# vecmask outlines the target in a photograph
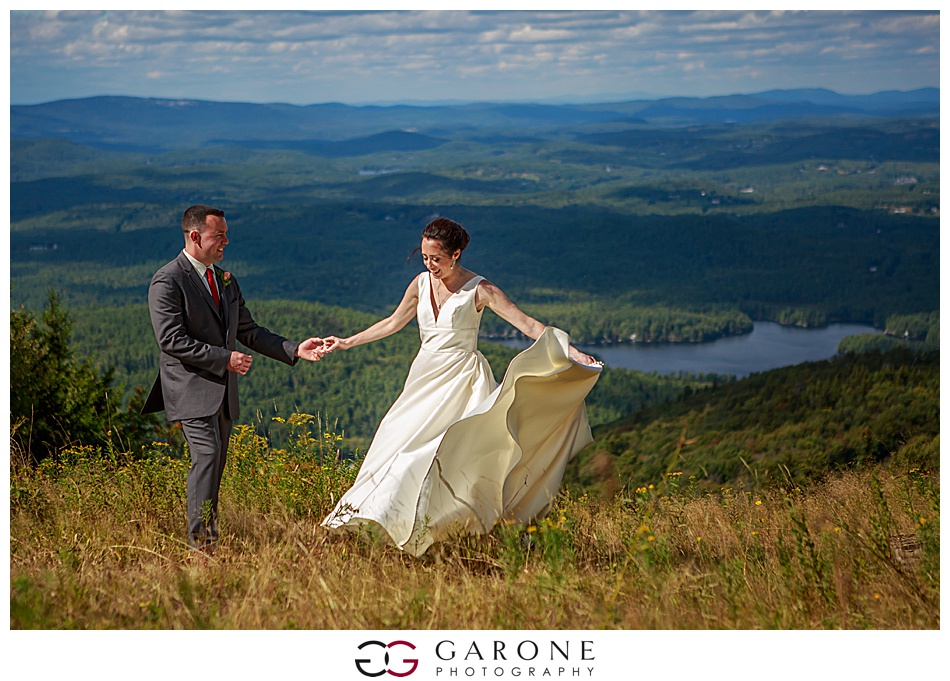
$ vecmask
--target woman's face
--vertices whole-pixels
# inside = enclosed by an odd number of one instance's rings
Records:
[[[452,263],[460,256],[461,250],[456,250],[454,254],[446,253],[440,240],[427,238],[423,238],[421,248],[423,262],[426,267],[433,276],[438,279],[448,275],[452,272]]]

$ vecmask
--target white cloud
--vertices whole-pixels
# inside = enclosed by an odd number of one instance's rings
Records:
[[[568,96],[582,86],[585,92],[649,91],[661,95],[703,95],[780,87],[815,86],[849,91],[858,85],[868,90],[939,85],[939,14],[935,12],[742,11],[510,11],[474,12],[466,11],[170,11],[12,12],[10,16],[11,96],[13,103],[102,94],[201,98],[209,84],[240,91],[251,100],[313,103],[316,92],[340,101],[364,101],[385,90],[407,98],[471,98],[475,82],[479,98]]]

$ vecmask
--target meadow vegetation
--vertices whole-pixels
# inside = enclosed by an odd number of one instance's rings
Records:
[[[298,414],[282,424],[290,435],[285,449],[274,449],[247,425],[234,432],[222,493],[222,544],[212,558],[190,557],[184,536],[186,462],[157,443],[146,459],[131,459],[119,452],[74,448],[34,469],[15,458],[11,466],[11,628],[252,629],[939,629],[939,477],[936,471],[875,463],[803,484],[754,488],[740,484],[708,489],[677,471],[609,497],[566,488],[547,517],[528,527],[500,524],[486,537],[462,537],[434,546],[421,561],[369,537],[329,534],[318,523],[353,479],[355,466],[339,456],[339,436],[313,416]]]

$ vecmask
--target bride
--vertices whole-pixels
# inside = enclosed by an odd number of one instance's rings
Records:
[[[465,228],[450,219],[439,218],[429,223],[422,233],[421,254],[426,269],[411,282],[393,314],[349,338],[326,337],[327,353],[345,350],[391,336],[416,317],[421,337],[421,349],[412,364],[403,390],[381,422],[353,484],[321,524],[354,531],[380,526],[397,547],[419,557],[434,543],[462,534],[485,534],[501,519],[526,523],[546,513],[558,491],[567,461],[592,440],[584,400],[598,378],[603,364],[571,346],[566,332],[544,325],[522,312],[498,287],[460,265],[460,256],[470,240]],[[486,358],[476,349],[481,312],[488,307],[536,343],[513,359],[501,383],[497,386]]]

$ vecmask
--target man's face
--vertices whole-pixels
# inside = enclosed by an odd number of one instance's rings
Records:
[[[223,259],[223,249],[229,242],[227,236],[228,228],[225,218],[209,215],[206,219],[204,231],[193,230],[189,235],[194,247],[196,259],[209,267]]]

